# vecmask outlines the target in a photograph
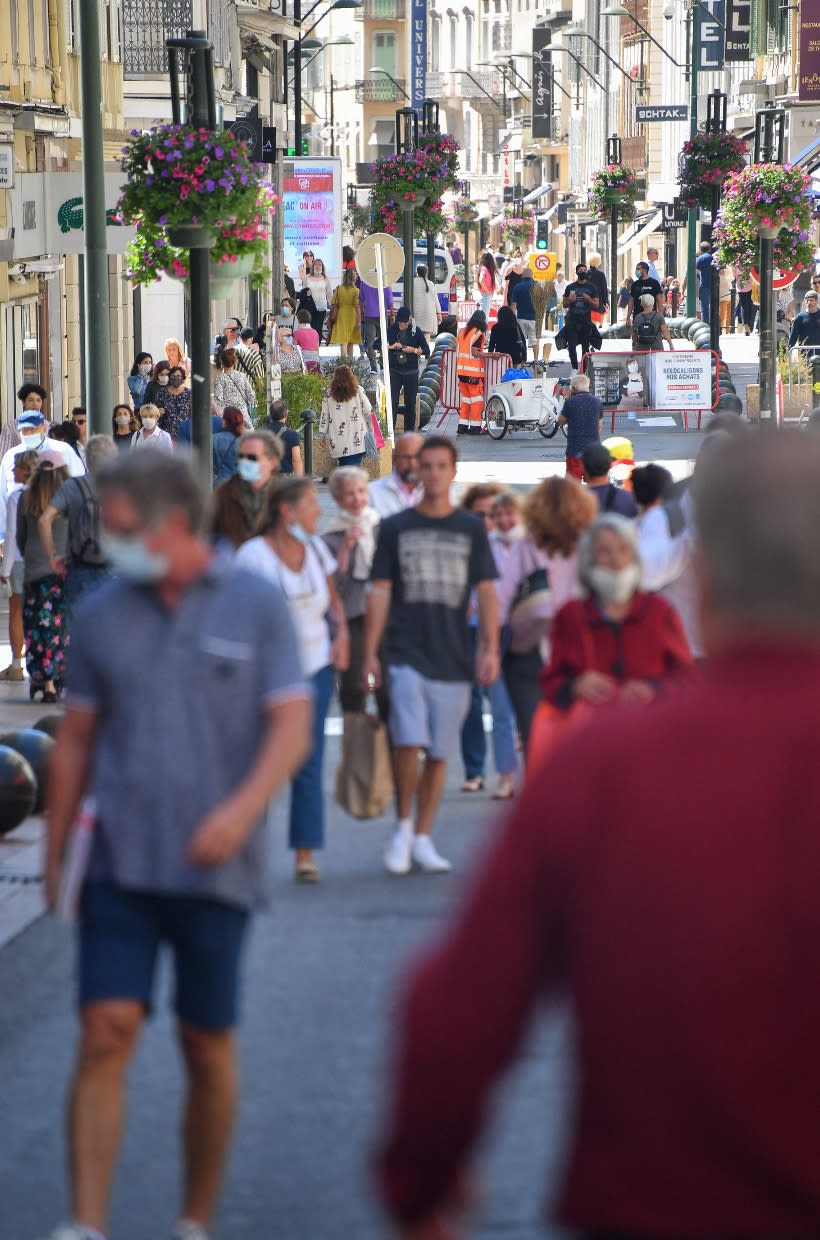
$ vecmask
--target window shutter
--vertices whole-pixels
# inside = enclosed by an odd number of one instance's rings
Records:
[[[767,50],[766,43],[766,6],[767,0],[751,0],[750,11],[750,46],[753,57],[766,55]]]

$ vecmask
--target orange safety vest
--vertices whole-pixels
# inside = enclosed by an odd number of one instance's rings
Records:
[[[476,328],[465,328],[459,334],[457,338],[457,373],[459,377],[480,380],[483,376],[483,363],[481,358],[473,356],[472,349],[480,340],[483,344],[484,334]]]

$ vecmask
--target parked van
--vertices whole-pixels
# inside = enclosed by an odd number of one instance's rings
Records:
[[[434,272],[428,274],[428,281],[434,283],[442,313],[449,313],[451,294],[456,286],[455,268],[448,250],[438,245],[435,250]],[[414,252],[414,274],[419,265],[427,265],[427,247],[425,241],[416,241]],[[397,304],[401,304],[403,289],[403,273],[393,285],[392,290]]]

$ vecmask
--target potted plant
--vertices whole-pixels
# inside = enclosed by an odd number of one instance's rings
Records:
[[[729,176],[713,237],[717,245],[717,261],[720,266],[734,266],[744,278],[758,265],[760,236],[773,239],[773,265],[784,271],[813,264],[815,247],[810,240],[811,218],[810,177],[789,165],[757,164]]]
[[[626,164],[612,164],[598,171],[593,178],[589,193],[589,209],[601,219],[610,219],[612,207],[616,205],[618,217],[622,219],[631,218],[639,193],[638,186],[634,171]]]
[[[259,287],[269,278],[269,220],[278,199],[264,179],[264,166],[251,162],[246,145],[229,132],[166,123],[144,133],[132,130],[130,143],[123,148],[121,167],[127,178],[117,208],[125,223],[137,225],[137,236],[127,252],[126,263],[129,276],[135,284],[151,284],[164,274],[182,280],[189,275],[189,249],[193,244],[211,249],[212,280],[231,284],[241,276],[250,275],[253,285]],[[213,296],[225,295],[217,282],[211,291]]]
[[[461,232],[474,229],[480,220],[478,211],[469,198],[464,195],[455,200],[451,207],[450,218],[450,223],[453,228]]]
[[[504,208],[502,229],[505,242],[515,247],[527,248],[533,243],[535,232],[535,212],[531,206],[523,206],[521,214],[517,214],[514,208],[508,207]]]
[[[350,233],[354,234],[365,235],[371,231],[371,211],[370,206],[363,206],[358,204],[348,208],[344,218],[345,227]]]
[[[375,177],[371,200],[379,227],[392,235],[400,231],[402,210],[413,209],[416,232],[438,234],[446,227],[441,194],[455,187],[458,146],[451,134],[422,134],[416,150],[386,157],[375,162],[371,167]]]
[[[681,202],[688,208],[702,207],[712,210],[714,186],[721,186],[731,173],[740,172],[745,167],[747,150],[745,142],[733,134],[724,132],[705,132],[701,131],[685,142],[682,151],[679,177]]]

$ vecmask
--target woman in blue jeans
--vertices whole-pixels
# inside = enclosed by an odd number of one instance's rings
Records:
[[[321,876],[312,853],[324,846],[324,803],[322,784],[325,721],[334,688],[335,673],[346,670],[349,658],[349,641],[345,615],[332,578],[337,565],[323,541],[316,536],[321,509],[312,481],[303,477],[286,478],[268,491],[259,523],[259,535],[244,544],[237,554],[237,563],[279,585],[286,597],[296,628],[303,671],[311,678],[314,692],[314,729],[312,753],[293,780],[290,811],[289,843],[295,854],[295,880],[304,883],[317,883]]]
[[[484,728],[483,717],[485,696],[489,704],[493,723],[492,736],[494,760],[499,779],[492,799],[510,799],[515,793],[514,777],[518,767],[515,718],[504,680],[501,676],[490,686],[473,685],[470,707],[462,727],[461,744],[465,775],[461,790],[465,792],[479,792],[485,787],[487,743]],[[499,484],[489,483],[472,486],[463,497],[462,506],[484,520],[489,534],[494,524],[493,511],[496,500],[505,491]],[[471,619],[471,637],[475,651],[477,628],[477,613]]]

